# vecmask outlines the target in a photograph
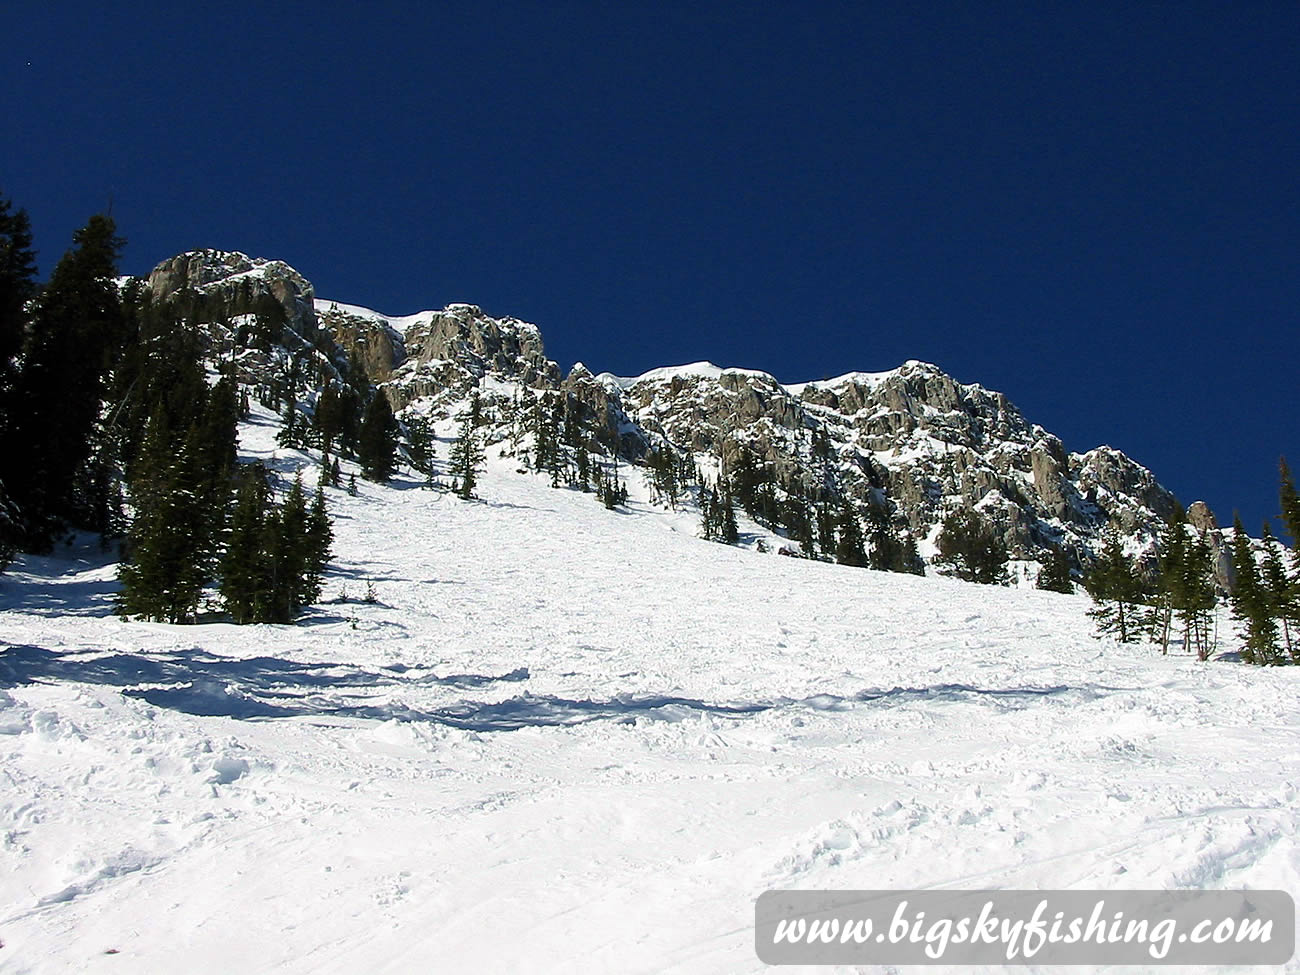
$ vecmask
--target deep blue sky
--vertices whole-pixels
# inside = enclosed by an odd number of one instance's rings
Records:
[[[140,273],[178,251],[207,245],[287,260],[314,282],[318,294],[401,314],[462,299],[539,323],[551,357],[623,374],[698,359],[765,369],[788,383],[926,358],[963,380],[999,389],[1075,451],[1110,442],[1148,466],[1187,503],[1203,496],[1225,523],[1239,507],[1252,530],[1276,511],[1276,457],[1285,452],[1300,467],[1296,429],[1300,256],[1300,3],[802,3],[780,4],[460,3],[262,5],[17,3],[7,6],[0,78],[0,192],[30,212],[46,274],[80,224],[109,202],[128,243],[123,272]]]

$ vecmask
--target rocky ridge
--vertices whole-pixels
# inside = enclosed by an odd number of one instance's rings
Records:
[[[147,279],[155,297],[200,294],[208,320],[250,312],[257,299],[273,298],[282,309],[293,341],[310,346],[341,370],[363,371],[399,411],[414,409],[444,417],[457,411],[473,389],[483,391],[488,417],[503,415],[510,400],[522,389],[562,393],[581,408],[593,451],[613,450],[633,461],[664,441],[697,455],[706,471],[735,464],[743,453],[787,482],[816,483],[831,477],[854,498],[883,506],[897,527],[932,540],[944,515],[960,506],[977,507],[996,521],[1015,559],[1038,560],[1051,545],[1064,545],[1078,563],[1085,562],[1108,525],[1123,531],[1137,550],[1148,549],[1176,502],[1150,471],[1118,450],[1103,445],[1083,453],[1070,453],[1058,438],[1025,418],[1003,393],[959,382],[932,364],[914,360],[882,373],[852,373],[829,380],[784,385],[767,373],[702,363],[654,370],[632,378],[593,373],[579,362],[566,376],[547,358],[538,326],[514,318],[489,316],[476,305],[458,303],[408,316],[390,317],[365,308],[315,298],[311,284],[289,265],[228,252],[198,250],[161,263]],[[1213,515],[1199,502],[1192,517],[1199,528],[1214,525]],[[813,441],[820,436],[824,448],[815,458]]]

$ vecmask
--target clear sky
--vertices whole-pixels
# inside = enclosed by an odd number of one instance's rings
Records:
[[[623,374],[699,359],[765,369],[787,383],[929,359],[960,379],[999,389],[1076,452],[1109,442],[1150,467],[1185,503],[1204,497],[1225,523],[1238,508],[1253,531],[1276,512],[1276,460],[1285,452],[1300,469],[1297,428],[1300,304],[1300,3],[657,3],[85,4],[9,3],[0,68],[0,191],[32,216],[42,271],[47,274],[79,225],[109,203],[128,244],[123,271],[136,274],[183,250],[205,245],[287,260],[314,283],[319,295],[400,314],[461,300],[537,322],[553,359]]]

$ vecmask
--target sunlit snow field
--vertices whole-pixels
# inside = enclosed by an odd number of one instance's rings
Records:
[[[637,501],[619,513],[494,460],[473,504],[404,481],[329,492],[337,543],[323,601],[294,626],[177,626],[122,621],[112,614],[115,567],[92,546],[19,560],[0,582],[0,972],[746,972],[763,970],[753,949],[753,900],[767,888],[1279,888],[1299,892],[1300,670],[1258,670],[1095,640],[1085,598],[885,574],[729,548],[697,539],[695,512],[667,513]],[[245,457],[273,455],[266,418],[244,430]],[[282,450],[274,463],[286,475],[307,458]]]

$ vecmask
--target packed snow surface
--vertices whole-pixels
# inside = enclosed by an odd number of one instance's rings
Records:
[[[755,972],[753,900],[767,888],[1299,888],[1297,782],[1300,778],[1299,669],[1260,670],[1094,640],[1084,598],[884,574],[725,547],[695,538],[695,514],[658,512],[642,503],[608,513],[590,495],[554,489],[498,458],[470,503],[404,481],[329,493],[338,541],[324,601],[296,625],[239,627],[218,622],[186,627],[121,621],[112,612],[115,566],[93,547],[22,559],[0,580],[0,964],[3,972]],[[245,455],[272,456],[271,426],[245,429]],[[285,477],[306,457],[284,451],[272,462]]]

